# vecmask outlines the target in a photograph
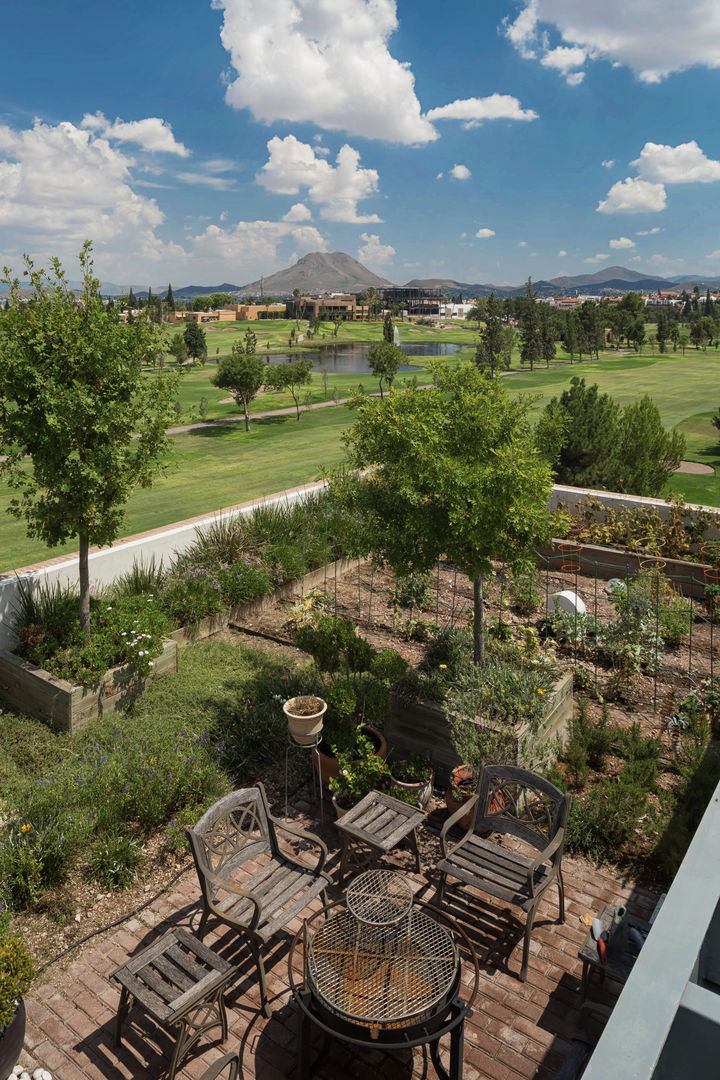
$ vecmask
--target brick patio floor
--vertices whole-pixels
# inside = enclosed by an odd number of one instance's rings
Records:
[[[604,903],[627,903],[632,914],[648,919],[657,897],[625,878],[618,878],[567,856],[562,860],[566,889],[566,924],[557,924],[557,895],[554,886],[540,907],[533,934],[527,982],[518,981],[524,920],[489,897],[448,886],[445,909],[462,923],[476,950],[481,972],[480,989],[465,1029],[464,1080],[519,1080],[530,1077],[553,1080],[568,1050],[577,1025],[581,966],[577,953],[588,930],[579,917],[599,910]],[[197,877],[193,868],[138,916],[89,942],[64,969],[58,964],[46,971],[26,999],[28,1022],[22,1065],[49,1069],[55,1080],[156,1080],[167,1075],[171,1043],[167,1036],[136,1008],[130,1012],[120,1049],[113,1048],[113,1027],[120,991],[109,974],[171,925],[197,929],[200,911]],[[268,986],[274,1012],[270,1020],[261,1015],[256,970],[246,948],[238,945],[238,938],[211,921],[204,941],[239,966],[239,976],[226,995],[231,1034],[223,1046],[212,1031],[188,1053],[177,1073],[178,1080],[197,1080],[211,1063],[230,1049],[239,1052],[243,1077],[261,1080],[283,1080],[294,1075],[297,1015],[288,986],[288,954],[291,937],[302,924],[298,918],[267,956]],[[320,1080],[378,1080],[417,1080],[435,1075],[425,1047],[392,1055],[373,1049],[357,1051],[334,1042],[312,1075]],[[411,874],[412,856],[403,850],[393,856],[392,863],[410,875],[418,899],[433,901],[435,893],[434,865],[439,855],[438,835],[446,813],[435,802],[419,837],[424,875]],[[329,804],[325,803],[325,826],[319,826],[319,806],[295,800],[292,821],[324,836],[330,850],[329,870],[337,881],[339,844]],[[602,989],[593,986],[590,997],[610,1001],[617,989],[608,981]],[[471,983],[471,964],[464,963],[463,981]],[[341,898],[341,890],[332,888],[331,899]]]

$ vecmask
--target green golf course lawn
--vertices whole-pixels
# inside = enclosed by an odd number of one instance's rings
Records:
[[[151,489],[136,491],[127,504],[125,535],[137,533],[317,479],[323,471],[343,461],[342,431],[352,423],[352,415],[343,405],[305,412],[300,423],[292,416],[277,416],[253,422],[247,434],[242,424],[210,428],[174,436],[175,453]],[[512,372],[504,376],[509,391],[537,395],[533,408],[537,413],[550,398],[562,392],[576,374],[597,385],[624,405],[647,393],[654,399],[667,426],[677,425],[687,438],[686,457],[715,467],[714,475],[674,474],[666,488],[681,494],[689,501],[720,507],[720,434],[710,421],[720,405],[720,357],[717,350],[699,352],[689,349],[684,357],[681,353],[647,356],[604,354],[599,360]],[[12,570],[77,548],[73,541],[63,548],[50,549],[26,537],[23,523],[0,512],[0,571]],[[181,388],[182,400],[198,404],[203,395],[215,403],[209,417],[237,415],[237,406],[216,404],[225,394],[210,385],[213,364],[184,374]],[[370,376],[328,376],[328,399],[336,386],[341,397],[357,387],[360,378],[367,391],[376,389]],[[288,395],[265,394],[254,403],[254,411],[293,404]],[[439,340],[453,340],[454,334],[471,347],[475,336],[463,327],[436,332]],[[313,372],[313,400],[322,401],[324,392],[320,374]],[[0,485],[0,511],[7,507],[11,495],[6,485]],[[418,361],[418,381],[427,380],[426,358]],[[353,330],[371,331],[377,341],[378,326],[351,325]],[[428,340],[426,327],[418,338]],[[401,338],[411,331],[401,326]]]

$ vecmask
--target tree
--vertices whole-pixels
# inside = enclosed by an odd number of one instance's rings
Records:
[[[94,278],[90,242],[85,243],[79,257],[82,274],[82,298],[77,303],[58,259],[51,260],[51,271],[37,270],[26,255],[26,273],[35,295],[31,304],[18,303],[20,285],[5,268],[3,281],[10,287],[13,306],[0,322],[0,452],[7,455],[0,468],[15,493],[8,511],[26,522],[28,534],[53,547],[77,536],[79,545],[79,618],[83,633],[90,634],[89,545],[111,543],[117,536],[123,520],[125,503],[135,486],[149,487],[170,444],[164,430],[171,423],[175,378],[162,373],[147,379],[142,366],[159,346],[159,328],[144,323],[123,327],[115,313],[106,311],[98,294],[99,282]]]
[[[383,397],[383,382],[387,385],[388,389],[391,389],[398,368],[404,357],[402,350],[397,346],[384,340],[380,343],[373,343],[368,352],[368,361],[371,373],[378,379],[381,397]]]
[[[249,431],[249,405],[262,387],[265,379],[266,365],[261,358],[256,355],[256,339],[252,331],[248,329],[244,342],[236,341],[233,345],[230,356],[223,358],[215,375],[210,381],[216,386],[229,391],[237,404],[243,407],[246,431]]]
[[[444,555],[472,579],[474,600],[474,662],[484,664],[483,578],[491,571],[491,560],[498,557],[511,561],[527,554],[532,545],[551,534],[547,504],[552,485],[551,468],[537,453],[528,416],[529,402],[508,396],[501,380],[489,380],[471,363],[452,368],[439,360],[432,364],[435,386],[425,389],[408,389],[385,400],[356,396],[353,402],[358,418],[344,437],[352,470],[370,468],[368,475],[349,472],[334,476],[331,487],[340,504],[356,514],[362,532],[360,545],[384,559],[398,574],[428,570]]]
[[[572,364],[574,355],[578,348],[577,320],[575,314],[569,311],[566,315],[565,325],[563,333],[563,338],[564,346],[570,357],[570,363]]]
[[[622,410],[616,401],[607,394],[600,394],[597,384],[587,387],[584,379],[573,377],[569,388],[546,405],[539,427],[545,434],[545,445],[553,445],[548,433],[561,435],[550,456],[555,459],[558,483],[650,496],[658,495],[672,472],[677,468],[685,449],[685,438],[675,430],[667,431],[663,428],[659,412],[648,395]]]
[[[526,291],[519,318],[521,343],[520,351],[521,363],[529,363],[531,372],[535,365],[542,358],[542,337],[538,310],[537,297],[532,286],[532,279],[528,278],[526,285]]]
[[[188,358],[188,352],[183,333],[178,330],[171,337],[168,347],[168,352],[173,355],[178,365],[184,364]]]
[[[197,321],[193,319],[188,321],[183,333],[183,337],[189,356],[194,360],[206,358],[207,354],[206,336],[205,332]]]
[[[505,335],[501,317],[501,307],[493,291],[487,301],[485,320],[485,325],[481,328],[474,358],[476,366],[490,378],[495,378],[499,370],[509,368],[510,364],[507,348],[507,339]]]
[[[666,345],[669,334],[668,320],[666,315],[661,309],[657,315],[657,319],[656,340],[658,349],[660,353],[665,353]]]
[[[542,358],[546,361],[546,366],[549,367],[551,360],[553,360],[556,354],[555,331],[553,324],[552,313],[547,303],[539,304],[541,351]]]
[[[310,384],[312,378],[311,374],[312,362],[306,359],[302,359],[274,366],[265,366],[265,383],[266,387],[277,392],[288,391],[291,395],[295,404],[298,422],[301,418],[300,399],[300,393],[302,386]]]
[[[466,321],[476,321],[479,329],[486,317],[488,302],[488,298],[484,297],[476,297],[466,316]]]
[[[175,303],[171,284],[169,282],[167,293],[164,301],[166,310],[171,311],[175,311]]]
[[[394,334],[392,317],[388,310],[385,314],[383,322],[383,340],[390,344],[394,344]]]

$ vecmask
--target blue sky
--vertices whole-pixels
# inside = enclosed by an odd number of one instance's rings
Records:
[[[345,251],[395,283],[426,275],[500,284],[590,272],[615,263],[655,275],[720,275],[720,4],[713,0],[467,0],[458,0],[447,8],[421,0],[158,0],[101,6],[94,3],[0,0],[0,262],[18,270],[23,251],[42,264],[57,253],[77,277],[73,256],[86,238],[93,240],[97,271],[104,280],[137,285],[245,283],[285,267],[310,250]]]

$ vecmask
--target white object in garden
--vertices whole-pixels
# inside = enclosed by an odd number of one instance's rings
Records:
[[[553,612],[558,609],[572,615],[585,615],[587,610],[584,602],[576,593],[570,590],[566,590],[548,595],[547,606],[549,612]]]
[[[614,597],[618,593],[622,593],[625,588],[625,583],[622,579],[616,578],[610,578],[605,587],[605,591],[610,597]]]

